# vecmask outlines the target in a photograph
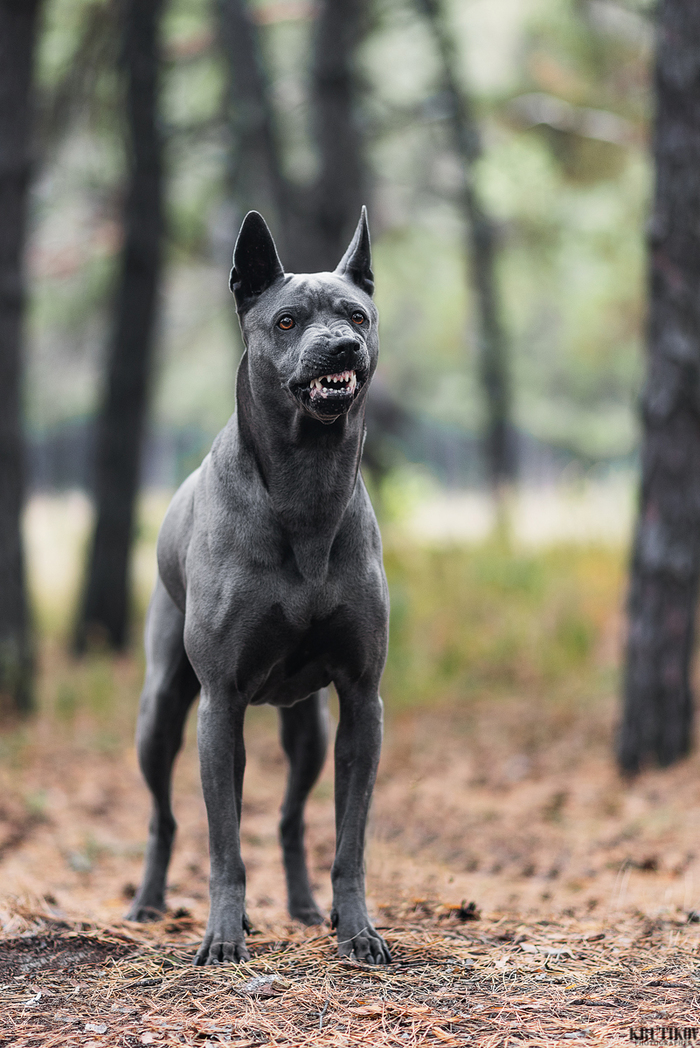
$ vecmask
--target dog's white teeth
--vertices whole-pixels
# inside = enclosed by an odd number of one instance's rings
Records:
[[[329,394],[329,390],[334,386],[342,385],[345,392],[353,393],[357,385],[356,373],[353,371],[344,371],[346,372],[327,375],[312,379],[310,382],[310,391],[313,396],[320,394],[326,398]]]

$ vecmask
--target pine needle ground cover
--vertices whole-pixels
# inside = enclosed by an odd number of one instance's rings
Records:
[[[654,1029],[657,1038],[692,1040],[698,1015],[697,936],[675,922],[631,916],[604,923],[576,920],[519,921],[512,916],[491,914],[460,929],[460,918],[443,907],[430,912],[415,905],[395,914],[384,932],[394,952],[394,963],[384,970],[338,960],[331,935],[262,930],[251,936],[252,961],[243,965],[201,969],[191,966],[192,920],[174,917],[157,933],[84,923],[80,932],[26,909],[15,912],[13,920],[26,929],[24,936],[0,940],[0,972],[3,1000],[0,1039],[14,1046],[230,1045],[239,1048],[268,1045],[368,1046],[562,1044],[572,1040],[596,1045],[627,1041]]]
[[[207,837],[192,721],[176,771],[174,804],[179,827],[170,879],[169,914],[159,925],[137,926],[121,920],[140,875],[149,802],[136,765],[132,735],[142,668],[139,658],[68,660],[57,632],[48,630],[41,651],[40,710],[32,722],[6,728],[0,740],[0,1044],[23,1045],[285,1045],[594,1044],[700,1037],[700,852],[700,759],[696,756],[668,771],[648,770],[630,783],[619,779],[612,762],[624,563],[621,550],[572,547],[530,553],[494,546],[434,550],[397,544],[386,551],[394,602],[392,649],[383,688],[387,714],[384,754],[374,800],[367,859],[370,908],[396,958],[388,969],[374,969],[339,960],[330,928],[303,929],[287,919],[276,825],[286,775],[273,710],[253,710],[246,727],[248,758],[242,827],[243,852],[248,872],[251,963],[200,970],[190,964],[207,913]],[[334,847],[331,760],[309,803],[307,841],[317,898],[328,913]]]

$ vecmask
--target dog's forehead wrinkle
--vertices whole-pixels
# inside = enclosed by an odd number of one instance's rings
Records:
[[[349,296],[346,281],[332,273],[319,273],[321,274],[287,275],[292,277],[284,286],[278,288],[275,305],[276,310],[285,306],[300,308],[310,314],[323,310],[336,311],[340,308],[350,311],[359,308],[366,309],[365,296],[359,294],[355,296]]]
[[[340,313],[349,314],[358,309],[367,313],[376,323],[377,311],[372,299],[337,273],[324,272],[315,274],[302,274],[286,273],[283,278],[264,291],[258,300],[241,315],[242,327],[251,331],[268,324],[286,310],[296,315],[297,319],[303,322],[319,314],[337,318]]]

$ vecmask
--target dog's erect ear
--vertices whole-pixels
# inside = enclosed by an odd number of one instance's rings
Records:
[[[264,218],[257,211],[250,211],[243,220],[233,253],[233,267],[231,271],[229,285],[239,308],[249,304],[251,299],[263,292],[285,274],[274,241]]]
[[[352,240],[342,259],[335,270],[336,274],[345,276],[351,280],[371,297],[374,291],[374,279],[371,264],[371,249],[366,207],[363,206],[358,224]]]

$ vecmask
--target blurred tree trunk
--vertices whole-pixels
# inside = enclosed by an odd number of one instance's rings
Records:
[[[227,72],[227,111],[231,137],[227,176],[229,193],[236,203],[239,222],[251,208],[260,211],[276,229],[282,258],[287,249],[291,189],[283,173],[270,86],[264,65],[258,29],[252,19],[247,0],[214,0],[219,24],[219,34]]]
[[[511,393],[508,369],[508,350],[497,285],[496,266],[496,232],[494,224],[481,203],[475,184],[475,167],[481,155],[481,144],[478,126],[473,115],[471,102],[459,78],[457,56],[453,39],[447,26],[441,0],[416,0],[429,24],[434,37],[440,62],[442,89],[447,107],[454,149],[461,162],[463,177],[460,202],[468,233],[467,251],[477,312],[480,371],[487,411],[485,442],[485,455],[488,477],[495,492],[515,476],[515,462],[510,436],[511,422]]]
[[[101,70],[113,63],[121,0],[92,0],[83,8],[75,39],[75,45],[61,77],[52,90],[45,89],[40,101],[39,126],[39,146],[42,165],[46,165],[64,141],[72,123],[87,111],[100,105],[100,97],[95,91]]]
[[[23,262],[26,234],[27,202],[31,168],[32,98],[32,76],[40,0],[0,0],[0,706],[28,713],[32,705],[32,657],[20,521],[24,490],[24,457],[21,420],[21,377],[22,327],[25,299]]]
[[[358,50],[365,37],[368,19],[365,0],[322,0],[314,25],[309,101],[312,133],[319,164],[318,175],[307,197],[307,206],[299,216],[301,222],[296,231],[290,268],[310,272],[333,270],[342,257],[356,227],[362,205],[369,204],[370,183],[359,111],[360,84],[357,63]]]
[[[312,36],[312,56],[309,98],[311,131],[318,162],[318,175],[310,186],[296,186],[285,176],[269,81],[264,64],[258,28],[251,18],[249,0],[215,0],[229,79],[229,108],[232,142],[229,183],[241,216],[252,207],[278,219],[277,234],[282,260],[290,271],[311,272],[335,267],[343,255],[358,220],[362,204],[367,202],[369,183],[357,102],[359,93],[356,56],[366,28],[366,0],[322,0],[316,13]]]
[[[658,11],[656,70],[656,119],[653,145],[656,181],[649,240],[649,304],[647,378],[642,397],[643,431],[641,496],[633,549],[628,610],[629,624],[624,692],[624,711],[617,756],[623,771],[636,772],[649,758],[665,766],[687,754],[691,745],[692,697],[689,677],[694,637],[700,563],[700,5],[696,0],[661,0]]]
[[[162,144],[158,126],[159,24],[163,0],[124,0],[124,58],[127,81],[126,107],[130,144],[130,170],[124,210],[124,240],[113,317],[113,330],[108,362],[105,398],[98,420],[95,485],[96,524],[91,545],[85,589],[75,639],[76,649],[83,650],[88,643],[103,643],[120,650],[127,642],[130,598],[129,567],[139,480],[142,441],[147,409],[150,370],[155,331],[164,228],[162,194]]]

